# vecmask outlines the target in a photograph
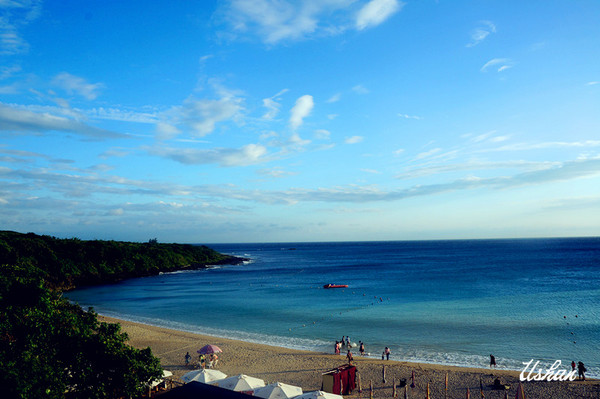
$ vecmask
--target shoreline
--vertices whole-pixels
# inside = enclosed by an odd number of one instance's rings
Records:
[[[160,358],[163,368],[172,372],[175,379],[192,370],[197,358],[196,350],[207,344],[217,344],[223,351],[219,356],[218,369],[229,375],[245,374],[264,379],[266,383],[279,382],[301,386],[305,392],[321,389],[322,373],[346,363],[346,356],[272,346],[170,329],[99,315],[99,320],[111,323],[119,323],[128,335],[130,345],[139,349],[150,347],[154,355]],[[509,397],[515,397],[521,371],[443,365],[427,363],[412,363],[393,360],[382,360],[369,357],[362,357],[353,351],[355,363],[361,377],[362,396],[368,395],[369,380],[373,382],[375,397],[392,397],[394,377],[398,383],[404,378],[409,385],[413,370],[416,375],[416,388],[408,388],[409,397],[425,397],[428,382],[431,397],[443,397],[445,393],[445,377],[448,373],[448,398],[464,398],[468,387],[472,395],[479,394],[480,382],[483,386],[483,393],[489,398],[503,398],[505,392],[489,388],[498,377],[502,383],[510,385],[508,392]],[[526,381],[522,383],[527,398],[596,398],[600,396],[600,381],[586,379],[586,381]],[[186,352],[193,356],[189,367],[184,366],[184,358]],[[383,365],[386,371],[386,383],[382,377]],[[358,397],[358,388],[352,395],[347,397]],[[403,395],[404,389],[398,388],[399,396]]]

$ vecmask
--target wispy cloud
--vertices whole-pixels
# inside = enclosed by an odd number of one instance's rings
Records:
[[[289,122],[292,129],[295,130],[301,126],[305,117],[307,117],[313,109],[314,105],[313,97],[310,95],[305,95],[299,98],[298,98],[294,106],[291,111],[291,114]]]
[[[491,33],[496,33],[496,26],[490,21],[481,21],[479,25],[471,32],[471,41],[465,46],[472,47],[477,45],[487,38]]]
[[[365,87],[362,85],[360,84],[353,87],[352,86],[352,91],[353,91],[358,94],[368,94],[369,92],[369,90]]]
[[[325,129],[318,129],[313,133],[315,133],[315,137],[319,139],[329,139],[331,134],[332,133]]]
[[[586,140],[582,141],[564,142],[555,141],[551,142],[529,143],[519,143],[509,144],[484,150],[480,150],[480,152],[506,151],[522,151],[542,149],[549,149],[553,148],[555,149],[578,148],[594,148],[600,146],[600,140]]]
[[[61,132],[73,133],[95,139],[118,138],[128,137],[127,135],[91,126],[76,120],[54,115],[47,113],[37,113],[26,109],[0,104],[0,131],[17,132],[28,132],[38,134],[42,132],[56,131]]]
[[[409,119],[422,120],[423,118],[419,116],[415,115],[402,114],[400,113],[399,112],[398,116],[405,119]]]
[[[379,25],[403,7],[404,3],[394,0],[370,0],[358,13],[356,19],[356,29],[361,30]]]
[[[325,102],[329,103],[333,103],[338,102],[341,98],[341,93],[337,93],[333,95]]]
[[[199,99],[191,97],[185,100],[181,106],[175,106],[159,115],[161,120],[157,126],[157,130],[158,134],[172,139],[178,132],[187,133],[193,137],[203,137],[213,132],[218,124],[231,120],[235,120],[240,115],[243,110],[241,98],[233,96],[225,96],[219,99]]]
[[[598,81],[589,81],[591,82],[587,82],[586,85],[588,85],[588,86],[600,84],[600,82]]]
[[[420,160],[428,158],[432,156],[441,152],[443,150],[440,148],[434,148],[430,150],[425,152],[422,152],[416,155],[415,160]]]
[[[280,96],[287,92],[289,89],[284,89],[279,92],[273,96],[268,98],[263,99],[263,105],[268,111],[263,115],[263,119],[271,120],[275,118],[279,112],[281,105],[278,101],[280,101]]]
[[[291,172],[283,170],[281,167],[274,167],[272,168],[261,169],[256,172],[261,175],[270,177],[275,178],[281,178],[294,175],[297,175],[297,172]]]
[[[23,0],[17,1],[5,0],[0,2],[0,55],[11,55],[25,53],[29,50],[29,43],[22,37],[21,32],[22,28],[39,17],[41,10],[41,0]]]
[[[361,142],[365,139],[364,138],[363,136],[353,136],[345,139],[345,143],[348,144],[356,144]]]
[[[377,170],[371,169],[359,169],[363,172],[371,174],[381,174],[382,172]]]
[[[93,100],[97,98],[99,94],[99,90],[105,86],[101,83],[90,83],[80,77],[72,75],[66,72],[64,72],[55,76],[52,81],[53,85],[63,89],[70,94],[77,94],[89,100]]]
[[[149,148],[148,152],[153,155],[173,160],[187,165],[216,164],[227,167],[251,165],[264,162],[268,151],[264,146],[257,144],[249,144],[239,148],[224,148],[204,149],[182,148],[164,147],[164,146]]]
[[[510,59],[506,58],[494,58],[482,66],[480,70],[482,72],[487,72],[487,70],[491,68],[496,69],[497,72],[501,72],[510,68],[514,66],[514,62]]]
[[[475,161],[453,164],[436,165],[416,168],[408,170],[400,174],[396,175],[396,179],[408,179],[421,178],[426,176],[437,175],[445,173],[488,170],[506,170],[511,169],[528,170],[526,171],[549,169],[547,168],[560,166],[561,162],[535,162],[519,160],[520,161],[487,162]]]
[[[317,36],[331,36],[340,34],[350,29],[363,30],[377,26],[401,9],[404,4],[397,0],[372,0],[363,5],[364,2],[337,0],[316,0],[302,1],[280,0],[231,0],[224,3],[217,14],[229,24],[235,39],[238,33],[257,35],[264,42],[271,45],[286,41],[294,41]]]

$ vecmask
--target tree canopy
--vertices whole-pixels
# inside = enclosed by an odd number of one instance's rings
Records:
[[[240,263],[242,259],[220,253],[202,245],[180,244],[162,244],[153,239],[146,243],[92,240],[86,241],[75,238],[69,239],[60,239],[49,236],[30,233],[26,234],[8,231],[0,231],[0,264],[9,264],[13,265],[25,262],[43,271],[43,277],[49,287],[62,290],[71,289],[77,286],[110,283],[127,278],[140,277],[187,268],[201,268],[207,265]]]
[[[242,259],[224,255],[204,246],[173,244],[159,244],[155,238],[146,243],[69,239],[62,239],[30,233],[24,234],[0,230],[0,384],[3,398],[126,398],[139,396],[146,390],[145,383],[163,376],[159,360],[152,355],[150,348],[139,350],[126,344],[127,335],[121,331],[120,325],[100,322],[92,309],[85,310],[61,297],[60,291],[82,285],[101,284],[132,277],[140,277],[178,269],[203,267],[210,264],[239,263]]]
[[[0,265],[0,381],[5,397],[18,398],[110,398],[137,396],[146,390],[144,383],[161,376],[162,370],[158,359],[153,356],[150,349],[138,350],[126,344],[127,335],[120,330],[120,325],[99,322],[93,310],[85,311],[43,286],[43,272],[30,265]]]

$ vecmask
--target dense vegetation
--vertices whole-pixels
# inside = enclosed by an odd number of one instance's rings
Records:
[[[145,383],[162,375],[159,360],[152,355],[150,349],[138,350],[125,344],[127,336],[120,331],[120,325],[100,323],[92,310],[85,312],[78,306],[71,304],[58,293],[50,290],[44,286],[41,271],[30,265],[17,266],[0,264],[0,384],[4,398],[106,398],[137,397],[147,391]]]
[[[83,241],[76,239],[59,239],[47,236],[0,231],[0,382],[2,397],[15,398],[123,398],[138,397],[146,391],[146,383],[161,376],[162,372],[159,360],[152,355],[150,348],[139,350],[126,345],[127,336],[120,329],[120,324],[101,323],[91,308],[87,311],[61,297],[60,291],[82,285],[106,283],[130,277],[140,277],[185,268],[197,268],[210,264],[237,263],[243,259],[223,255],[203,246],[160,244],[153,240],[145,244],[110,241]]]
[[[147,243],[140,243],[113,241],[85,241],[77,239],[58,239],[53,237],[37,235],[32,233],[24,234],[7,231],[0,231],[0,264],[28,264],[42,271],[48,287],[62,290],[71,289],[77,286],[115,282],[127,278],[145,276],[187,268],[196,268],[211,264],[227,264],[240,262],[241,259],[221,254],[205,246],[178,244],[164,244],[151,240]]]

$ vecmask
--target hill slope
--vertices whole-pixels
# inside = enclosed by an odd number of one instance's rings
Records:
[[[30,233],[26,234],[9,231],[0,231],[0,264],[31,266],[42,271],[47,286],[52,289],[61,290],[68,290],[79,286],[109,283],[128,278],[148,276],[163,272],[204,267],[217,264],[240,264],[244,259],[221,254],[205,246],[185,244],[139,243],[115,241],[64,239]]]

